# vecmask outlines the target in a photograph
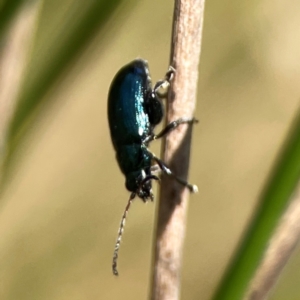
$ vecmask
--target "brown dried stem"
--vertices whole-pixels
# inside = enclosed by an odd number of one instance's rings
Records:
[[[181,186],[175,181],[163,176],[161,186],[157,225],[155,240],[152,289],[151,299],[156,300],[172,300],[179,299],[180,295],[180,276],[181,270],[182,252],[185,234],[185,228],[189,191]],[[196,98],[198,74],[198,68],[200,57],[201,41],[205,0],[175,0],[170,65],[176,69],[176,75],[169,92],[169,96],[167,104],[168,109],[167,116],[167,122],[173,121],[183,117],[192,117],[194,113]],[[166,137],[163,149],[163,157],[165,162],[175,174],[184,179],[188,177],[189,160],[190,154],[191,126],[183,125],[177,129]]]

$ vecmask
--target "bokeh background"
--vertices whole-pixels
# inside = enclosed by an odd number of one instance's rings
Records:
[[[30,130],[15,155],[14,168],[1,199],[0,218],[0,298],[4,300],[62,299],[146,299],[149,293],[152,244],[156,202],[145,204],[136,199],[130,211],[120,252],[119,267],[120,275],[117,279],[111,272],[112,253],[121,216],[129,195],[124,186],[124,179],[117,166],[110,140],[106,112],[108,88],[113,77],[119,68],[136,57],[148,59],[153,81],[162,78],[168,66],[173,5],[172,1],[145,0],[123,3],[100,31],[95,33],[81,53],[56,81],[44,96],[44,101],[31,121]],[[295,0],[227,1],[210,0],[206,2],[196,117],[201,121],[193,130],[190,181],[198,185],[199,193],[190,198],[182,277],[182,299],[210,299],[251,217],[278,151],[299,108],[300,90],[300,2]],[[54,45],[64,38],[64,30],[84,10],[76,0],[46,0],[43,5],[27,71],[28,80],[33,80],[50,56]],[[300,251],[296,250],[270,299],[300,299]],[[160,154],[160,143],[154,142],[150,149]]]

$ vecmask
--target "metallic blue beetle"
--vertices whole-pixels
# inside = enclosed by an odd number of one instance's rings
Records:
[[[120,168],[126,179],[125,186],[131,193],[129,200],[124,212],[119,229],[114,253],[112,266],[114,275],[118,275],[117,264],[118,252],[125,223],[126,216],[132,201],[136,195],[145,202],[149,199],[153,200],[152,185],[150,180],[159,180],[159,178],[151,173],[160,170],[169,175],[185,186],[192,192],[197,192],[197,187],[175,176],[167,166],[148,149],[149,144],[152,140],[160,138],[170,132],[181,124],[191,124],[198,121],[193,118],[183,118],[172,122],[165,127],[159,134],[155,135],[153,131],[156,125],[160,123],[163,117],[163,106],[159,92],[160,89],[168,87],[175,71],[172,67],[170,67],[163,80],[157,82],[152,90],[152,88],[148,65],[146,61],[141,59],[136,59],[119,70],[115,76],[111,84],[108,99],[108,117],[111,137],[114,148],[116,152],[116,158]]]

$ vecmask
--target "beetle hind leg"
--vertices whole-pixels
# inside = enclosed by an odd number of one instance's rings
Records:
[[[191,193],[197,193],[198,191],[198,187],[195,185],[191,184],[188,182],[178,177],[167,167],[163,161],[158,158],[153,154],[152,154],[153,159],[155,160],[162,171],[169,176],[173,177],[176,181],[187,188],[188,188]]]

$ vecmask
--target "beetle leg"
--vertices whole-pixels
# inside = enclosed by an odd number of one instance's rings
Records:
[[[167,89],[170,84],[170,83],[172,80],[176,71],[171,65],[166,73],[164,79],[157,82],[156,83],[152,91],[152,94],[154,97],[165,98],[167,94],[167,92],[163,93],[159,93],[159,90],[162,89]]]
[[[169,133],[178,127],[179,125],[184,124],[191,124],[198,123],[198,120],[194,118],[181,118],[179,119],[174,121],[170,123],[159,133],[158,134],[153,136],[153,139],[158,139]]]
[[[150,170],[152,174],[152,172],[155,173],[161,171],[161,169],[158,164],[156,164],[152,166],[151,166]]]
[[[163,161],[158,158],[153,154],[152,153],[152,158],[156,161],[162,171],[167,174],[167,175],[172,177],[178,182],[189,189],[189,191],[193,193],[197,193],[198,191],[198,187],[195,185],[193,185],[182,179],[178,177],[165,165]]]
[[[151,180],[155,180],[160,181],[160,178],[156,177],[158,176],[153,175],[149,175],[145,177],[140,184],[139,189],[140,190],[147,181]],[[151,189],[150,194],[150,198],[152,202],[154,199],[154,197]],[[143,199],[144,203],[145,202],[147,201]]]
[[[164,136],[172,131],[182,124],[192,124],[200,122],[197,119],[193,118],[181,118],[168,124],[161,132],[156,135],[153,134],[145,138],[143,142],[144,143],[146,144],[156,139],[158,139]]]

